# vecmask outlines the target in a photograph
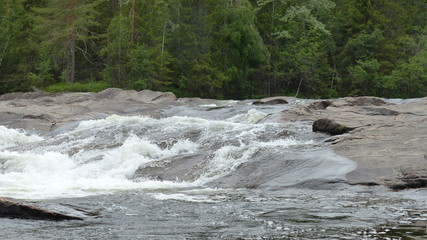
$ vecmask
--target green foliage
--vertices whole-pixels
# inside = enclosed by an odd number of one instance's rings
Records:
[[[170,71],[167,67],[170,62],[170,55],[166,52],[161,53],[161,48],[149,48],[143,45],[139,45],[134,49],[130,53],[130,59],[129,64],[130,70],[129,74],[130,84],[131,88],[138,90],[147,89],[161,89],[165,86],[170,85],[169,78]]]
[[[122,83],[127,77],[128,71],[126,68],[126,63],[129,59],[129,53],[133,44],[130,42],[131,34],[131,29],[129,28],[130,22],[130,18],[126,16],[119,15],[112,18],[109,26],[105,35],[106,43],[100,52],[102,56],[106,57],[107,62],[105,67],[103,71],[105,79],[111,82],[112,84],[123,87],[126,84]]]
[[[28,91],[35,87],[46,88],[50,91],[96,91],[108,87],[117,87],[140,90],[145,89],[173,91],[180,96],[215,98],[233,98],[237,99],[284,94],[302,97],[327,97],[370,95],[386,97],[422,97],[427,95],[427,1],[345,0],[146,0],[142,1],[122,0],[3,0],[0,9],[0,94],[11,91]],[[58,82],[77,82],[70,85]]]
[[[52,73],[53,67],[53,62],[51,58],[50,59],[48,55],[48,51],[45,46],[44,48],[43,45],[39,51],[39,54],[38,59],[35,65],[35,71],[28,74],[27,77],[29,79],[32,86],[39,87],[45,86],[53,83],[54,81],[54,77]]]
[[[416,97],[422,97],[427,96],[427,26],[423,31],[423,35],[419,37],[416,50],[414,56],[410,58],[407,62],[404,62],[398,66],[392,71],[390,75],[386,76],[385,87],[388,90],[387,95],[389,97],[405,97],[409,96]]]
[[[89,54],[89,49],[93,44],[93,31],[90,29],[98,25],[95,19],[96,15],[95,7],[99,4],[100,0],[89,0],[85,1],[69,0],[51,0],[46,3],[46,6],[36,8],[32,8],[35,23],[34,30],[34,34],[31,40],[43,45],[45,49],[49,49],[49,54],[55,64],[55,67],[58,73],[65,72],[67,75],[65,80],[69,83],[75,82],[76,60],[77,54],[81,54],[82,60],[87,58]],[[46,55],[46,52],[41,53]]]
[[[44,88],[44,91],[49,92],[99,92],[106,89],[110,87],[109,83],[103,82],[80,83],[75,83],[71,84],[63,82],[62,83],[58,83],[53,85],[47,86],[49,87]]]

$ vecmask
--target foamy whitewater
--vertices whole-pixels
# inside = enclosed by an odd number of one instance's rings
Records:
[[[102,120],[83,121],[74,129],[55,136],[42,137],[11,129],[1,127],[0,148],[0,196],[28,199],[39,199],[77,197],[134,189],[159,189],[200,187],[209,182],[231,173],[240,165],[248,161],[258,152],[262,150],[276,151],[294,146],[313,144],[311,140],[305,141],[297,140],[294,136],[268,139],[271,130],[281,127],[278,123],[258,123],[268,115],[252,108],[246,113],[221,121],[215,121],[193,117],[181,117],[177,116],[160,119],[145,117],[128,117],[113,115]],[[195,177],[189,181],[178,180],[174,181],[160,180],[134,176],[138,169],[158,164],[163,161],[185,155],[196,154],[201,152],[209,157],[192,173]]]
[[[329,148],[327,135],[312,132],[310,122],[284,122],[280,120],[284,108],[301,103],[293,99],[289,105],[266,106],[252,106],[251,102],[221,101],[206,101],[192,105],[178,103],[173,106],[159,106],[156,112],[160,119],[144,116],[124,116],[114,115],[101,119],[70,123],[48,133],[20,130],[0,126],[0,196],[29,200],[43,208],[83,217],[85,221],[41,221],[1,218],[0,239],[249,239],[413,239],[407,237],[426,235],[426,193],[421,190],[395,193],[381,188],[345,185],[345,175],[357,167],[353,161],[337,155]]]

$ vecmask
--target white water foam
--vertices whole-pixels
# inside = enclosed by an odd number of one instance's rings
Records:
[[[180,193],[172,194],[157,193],[153,193],[149,195],[158,200],[173,200],[186,202],[205,203],[216,203],[220,201],[214,200],[212,199],[207,196],[199,195],[189,195]]]
[[[264,134],[275,124],[255,124],[265,118],[266,114],[255,110],[250,110],[247,114],[239,115],[234,118],[224,121],[212,121],[200,118],[175,116],[161,119],[155,119],[147,117],[128,117],[113,115],[102,120],[82,121],[76,129],[61,134],[52,140],[45,140],[43,145],[13,151],[7,150],[0,151],[0,196],[6,196],[25,199],[42,199],[87,196],[97,194],[103,194],[132,189],[165,189],[188,188],[202,186],[208,182],[232,172],[241,164],[250,160],[253,155],[262,149],[286,148],[291,146],[312,143],[309,141],[303,142],[290,138],[262,141],[258,139],[260,134]],[[149,179],[137,179],[131,178],[139,168],[165,159],[169,159],[184,154],[194,154],[206,152],[212,156],[196,174],[198,178],[191,182],[156,181]],[[12,138],[13,144],[29,144],[43,139],[36,136],[29,136],[15,130],[0,128],[4,133],[4,139]],[[102,138],[107,138],[105,142],[117,141],[116,146],[102,145]],[[165,146],[159,144],[164,141],[169,143]],[[123,133],[130,131],[128,135]]]
[[[248,145],[242,144],[239,146],[225,146],[221,148],[214,152],[214,157],[209,163],[206,169],[197,181],[201,185],[209,182],[231,173],[240,165],[248,161],[258,152],[266,149],[272,151],[278,147],[282,148],[286,148],[297,145],[303,145],[312,144],[312,141],[307,141],[303,142],[290,138],[288,139],[284,139],[266,142],[252,142]]]
[[[20,131],[13,129],[6,128],[5,126],[0,126],[0,149],[13,146],[20,145],[32,142],[36,142],[44,139],[36,135],[27,135],[22,131]]]
[[[230,118],[229,120],[233,122],[241,123],[254,124],[259,122],[263,120],[267,115],[267,114],[262,112],[255,109],[251,109],[245,114],[240,114]]]
[[[163,150],[146,140],[131,135],[122,146],[107,151],[103,150],[93,150],[103,159],[80,164],[81,158],[96,155],[92,152],[77,154],[71,157],[55,152],[49,152],[41,154],[37,154],[30,152],[19,153],[15,152],[0,152],[0,161],[2,161],[0,179],[0,196],[30,199],[40,199],[64,197],[78,197],[96,194],[107,194],[113,191],[143,188],[155,189],[161,188],[187,187],[191,184],[149,180],[139,181],[134,181],[129,178],[143,164],[184,152],[191,152],[197,149],[196,145],[187,141],[178,142],[172,148]]]

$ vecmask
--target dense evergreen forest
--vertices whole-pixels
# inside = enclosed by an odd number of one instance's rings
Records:
[[[427,1],[423,0],[0,0],[0,94],[13,91],[85,89],[94,91],[109,87],[116,87],[139,90],[148,89],[174,92],[179,96],[195,96],[207,98],[232,98],[237,99],[279,95],[289,95],[303,97],[328,97],[370,95],[402,98],[427,96]]]

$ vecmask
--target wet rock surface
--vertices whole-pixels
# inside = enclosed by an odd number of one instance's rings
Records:
[[[55,221],[70,220],[83,220],[83,218],[69,215],[44,209],[39,208],[35,206],[19,201],[13,199],[0,197],[0,217],[7,218],[19,218],[41,220],[51,220]]]
[[[350,129],[348,133],[329,139],[335,152],[356,162],[358,167],[347,175],[347,179],[350,184],[385,185],[397,190],[399,189],[425,187],[427,164],[427,98],[406,100],[388,100],[371,97],[350,97],[333,100],[315,102],[304,106],[298,106],[283,112],[282,121],[309,121],[314,122],[326,118]]]
[[[284,104],[288,104],[288,101],[286,100],[282,97],[269,97],[271,98],[266,98],[262,99],[252,102],[252,105],[275,105]]]
[[[312,127],[317,131],[324,131],[334,136],[326,139],[337,154],[349,158],[357,163],[357,168],[346,175],[349,184],[379,185],[387,185],[394,189],[398,189],[414,187],[423,187],[427,165],[427,98],[406,100],[389,100],[372,97],[348,97],[329,100],[313,101],[284,110],[278,121],[304,121],[322,123]],[[172,115],[182,106],[191,105],[205,105],[215,109],[228,107],[212,103],[219,103],[215,100],[191,98],[178,100],[174,94],[145,90],[140,92],[113,88],[105,90],[99,93],[11,93],[0,96],[0,124],[12,128],[20,128],[44,132],[52,132],[84,120],[101,119],[114,114],[130,116],[149,116],[155,118],[162,118],[165,111]],[[252,101],[241,101],[241,104],[251,105],[256,104],[266,105],[285,104],[290,99],[283,97],[275,97]],[[170,175],[165,175],[160,172],[149,177],[164,179],[172,179],[186,174],[186,168]],[[182,158],[183,164],[192,163],[195,158]],[[140,171],[140,175],[146,175],[145,171]],[[150,171],[155,172],[156,165]],[[187,175],[184,179],[192,177]]]

